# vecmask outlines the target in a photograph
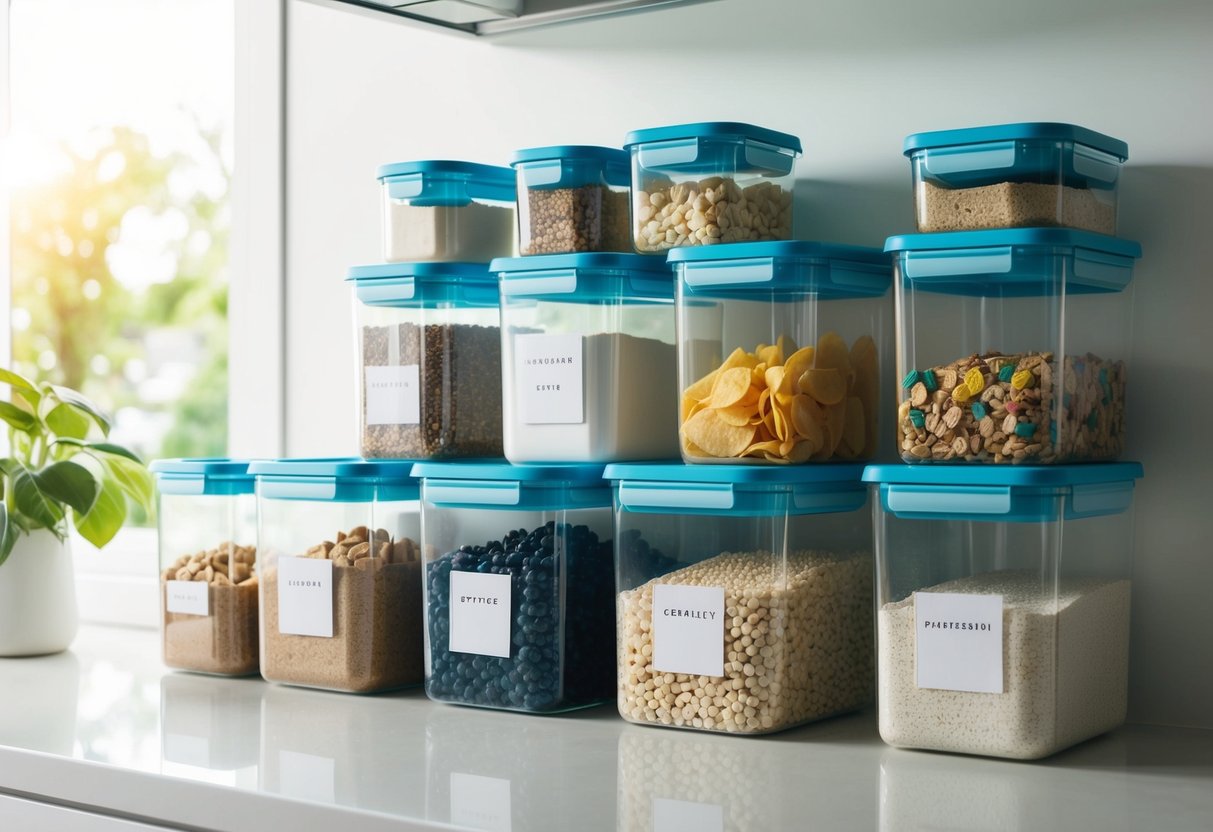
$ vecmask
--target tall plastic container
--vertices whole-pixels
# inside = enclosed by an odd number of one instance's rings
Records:
[[[591,252],[628,252],[632,250],[629,223],[630,166],[628,153],[622,149],[592,146],[552,146],[520,150],[515,153],[511,164],[517,175],[518,203],[518,251],[522,256]]]

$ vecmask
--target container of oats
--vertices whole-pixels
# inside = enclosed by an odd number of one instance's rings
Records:
[[[501,350],[497,277],[483,264],[457,263],[402,263],[350,267],[346,280],[353,286],[359,395],[357,410],[361,454],[367,458],[411,459],[502,456],[501,381]]]
[[[1061,226],[1114,235],[1117,228],[1118,186],[1120,172],[1129,152],[1125,142],[1080,126],[1061,123],[1031,122],[919,133],[907,136],[902,149],[911,162],[918,231],[937,232],[999,228]]]
[[[1127,374],[1131,343],[1133,270],[1142,248],[1132,241],[1072,229],[1036,228],[906,235],[889,238],[884,249],[893,254],[899,325],[897,439],[903,460],[914,463],[1039,464],[1116,460],[1124,450]]]
[[[499,256],[511,256],[514,252],[515,220],[515,177],[512,169],[463,161],[423,160],[386,164],[379,167],[376,174],[382,190],[383,257],[388,262],[424,261],[439,262],[485,262]]]
[[[420,683],[423,678],[420,593],[421,580],[419,486],[410,476],[411,462],[346,459],[293,459],[256,462],[249,469],[256,476],[259,513],[258,547],[261,558],[261,609],[260,648],[262,677],[270,681],[365,694]]]
[[[792,239],[794,172],[796,159],[803,153],[799,137],[749,124],[729,122],[703,122],[636,130],[626,135],[625,148],[631,153],[632,190],[631,231],[636,252],[662,253],[674,247]]]
[[[892,387],[892,299],[889,257],[877,249],[811,242],[787,241],[676,249],[668,255],[677,279],[679,424],[683,460],[692,463],[792,464],[814,462],[868,460],[875,459],[889,431],[881,428],[881,391]]]
[[[249,461],[220,458],[160,459],[151,464],[158,490],[158,514],[162,653],[164,663],[171,668],[231,676],[251,675],[258,672],[258,573],[254,479],[248,472]]]
[[[518,207],[518,253],[524,256],[584,252],[631,252],[632,245],[628,219],[630,184],[629,156],[625,150],[596,146],[550,146],[516,151],[511,164],[517,175]]]
[[[766,467],[623,463],[608,465],[603,476],[613,481],[616,553],[617,702],[620,715],[634,723],[748,735],[769,733],[860,708],[872,702],[874,677],[870,603],[873,595],[872,524],[860,465]]]
[[[883,740],[894,746],[1023,759],[1038,759],[1122,725],[1126,715],[1128,671],[1134,484],[1144,473],[1138,462],[1097,465],[994,467],[878,465],[864,471],[874,491],[876,524],[879,727]]]

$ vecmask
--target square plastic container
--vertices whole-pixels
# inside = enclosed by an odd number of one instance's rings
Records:
[[[461,161],[426,160],[387,164],[379,167],[376,174],[382,190],[383,258],[389,262],[423,261],[438,262],[484,262],[514,253],[515,206],[515,177],[512,169]]]
[[[217,458],[155,460],[150,469],[157,475],[162,659],[171,668],[234,676],[255,674],[258,670],[258,600],[256,507],[253,478],[248,472],[249,461]]]
[[[298,459],[256,462],[249,469],[256,475],[259,512],[259,549],[262,555],[261,592],[261,674],[270,681],[365,694],[420,683],[423,677],[420,590],[421,580],[419,486],[410,476],[411,463],[349,459]]]
[[[913,134],[907,137],[902,151],[911,160],[918,230],[923,233],[1018,227],[1061,226],[1114,235],[1117,228],[1118,180],[1129,150],[1126,142],[1071,124],[1031,122]]]
[[[807,242],[776,242],[672,250],[668,259],[677,273],[677,294],[681,451],[685,462],[772,463],[874,459],[886,430],[880,431],[880,394],[892,386],[892,317],[889,258],[876,249]]]
[[[676,377],[674,286],[667,266],[658,260],[634,254],[589,253],[494,260],[490,268],[501,276],[504,455],[513,463],[558,462],[603,462],[634,459],[663,459],[677,456],[674,388]]]
[[[1143,475],[1138,463],[1113,463],[1104,465],[979,468],[959,466],[869,466],[864,475],[877,494],[876,521],[879,717],[881,737],[894,746],[1026,759],[1040,758],[1123,724],[1126,715],[1134,481]]]
[[[1031,463],[1038,464],[1116,460],[1125,443],[1125,398],[1132,325],[1132,274],[1142,248],[1135,242],[1069,229],[1012,229],[891,237],[885,246],[894,256],[899,327],[898,372],[901,383],[896,436],[905,462]]]
[[[560,712],[608,701],[613,691],[612,653],[614,649],[610,488],[601,478],[602,466],[515,466],[486,463],[417,463],[413,472],[422,479],[424,550],[426,554],[426,693],[438,701],[539,713]]]
[[[663,464],[612,464],[603,475],[614,483],[618,653],[618,710],[626,720],[637,723],[743,734],[764,734],[860,708],[873,701],[873,671],[871,522],[859,465],[773,468]]]
[[[630,252],[632,248],[629,221],[630,170],[628,153],[622,149],[592,146],[553,146],[521,150],[515,153],[512,164],[517,176],[518,206],[518,252],[523,256],[587,252]]]
[[[675,247],[769,240],[792,239],[794,172],[795,162],[802,152],[801,141],[795,136],[748,124],[725,122],[705,122],[636,130],[628,134],[624,143],[632,158],[632,200],[631,225],[636,252],[659,253]]]
[[[358,415],[361,454],[368,458],[411,459],[470,457],[499,457],[502,453],[499,305],[497,279],[484,265],[460,263],[416,263],[350,267],[346,277],[353,287],[359,398]]]

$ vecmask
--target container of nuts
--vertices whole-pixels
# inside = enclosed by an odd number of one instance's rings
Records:
[[[586,252],[630,252],[632,248],[628,219],[630,174],[628,153],[622,149],[592,146],[551,146],[517,151],[511,163],[517,175],[518,207],[518,251],[522,256]]]
[[[704,122],[631,131],[624,142],[631,155],[632,173],[631,231],[636,252],[661,253],[671,248],[737,242],[792,239],[794,166],[803,149],[798,137],[754,125],[728,122]]]
[[[870,608],[873,592],[871,520],[859,465],[768,467],[622,463],[607,466],[604,476],[613,482],[616,529],[617,706],[622,717],[634,723],[748,735],[768,733],[860,708],[871,702],[874,694],[873,643]]]
[[[502,456],[501,350],[497,277],[483,264],[457,263],[403,263],[350,267],[346,280],[353,286],[359,398],[357,409],[361,453],[365,458],[418,459]]]
[[[155,460],[150,467],[156,477],[158,504],[162,652],[164,664],[172,668],[229,676],[251,675],[258,672],[258,576],[254,479],[248,472],[249,461],[217,458]]]
[[[365,694],[421,683],[422,663],[418,484],[409,476],[412,462],[351,459],[297,459],[255,462],[249,471],[256,475],[259,510],[258,549],[261,559],[261,604],[260,651],[262,676],[270,681]]]
[[[1048,464],[1116,460],[1125,445],[1127,369],[1131,345],[1133,269],[1142,249],[1136,242],[1083,231],[1048,227],[905,235],[889,238],[884,249],[893,254],[899,316],[897,438],[902,459],[911,463]]]

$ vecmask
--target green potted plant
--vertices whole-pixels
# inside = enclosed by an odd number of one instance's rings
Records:
[[[33,655],[60,652],[70,645],[78,628],[69,535],[70,526],[95,546],[104,547],[124,524],[131,503],[153,512],[153,480],[141,460],[125,447],[107,442],[111,421],[96,405],[74,390],[46,383],[36,383],[0,367],[0,384],[10,385],[13,401],[0,400],[0,418],[8,427],[8,452],[0,461],[0,656]]]

